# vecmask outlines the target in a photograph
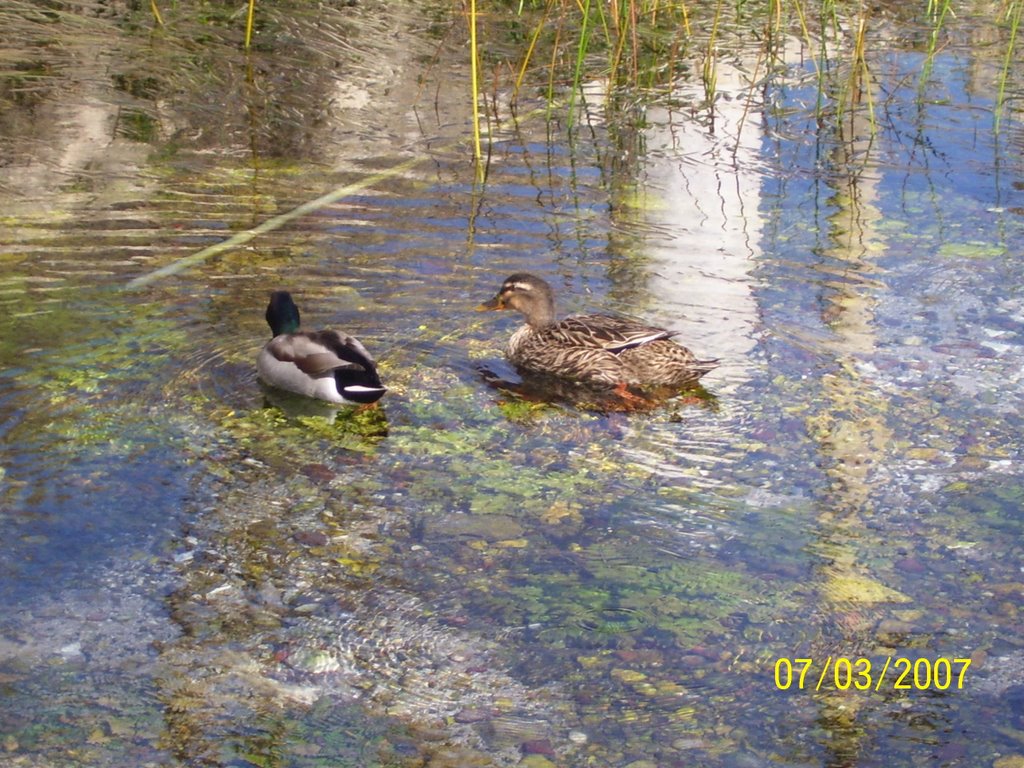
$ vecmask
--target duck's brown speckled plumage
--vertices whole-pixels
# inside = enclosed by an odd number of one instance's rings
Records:
[[[617,386],[650,387],[681,387],[691,384],[718,365],[717,360],[699,360],[686,348],[669,340],[676,332],[650,326],[634,320],[606,315],[585,315],[556,320],[553,293],[549,285],[539,277],[525,273],[517,273],[507,278],[496,296],[480,307],[484,309],[516,309],[526,317],[526,324],[514,333],[507,347],[508,360],[522,369],[577,380]]]

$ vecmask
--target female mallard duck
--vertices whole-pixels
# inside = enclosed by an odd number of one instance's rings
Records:
[[[507,357],[516,366],[526,370],[575,380],[615,386],[618,393],[626,394],[625,387],[682,387],[693,383],[718,365],[718,360],[699,360],[687,349],[669,340],[676,332],[650,326],[634,320],[605,315],[585,315],[556,320],[553,291],[544,280],[531,274],[517,273],[507,278],[494,298],[479,307],[483,310],[517,310],[525,316],[526,324],[514,333],[507,346]]]
[[[275,291],[271,295],[265,316],[274,336],[262,349],[257,357],[257,369],[262,380],[268,385],[302,395],[334,403],[349,404],[368,404],[378,401],[387,390],[380,381],[373,358],[357,339],[334,330],[299,332],[300,318],[298,309],[288,291]]]

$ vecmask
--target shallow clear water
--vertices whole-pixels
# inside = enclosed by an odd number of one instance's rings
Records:
[[[992,134],[992,63],[958,39],[937,58],[925,99],[917,91],[921,57],[898,46],[872,59],[878,130],[872,142],[862,110],[841,121],[813,116],[817,86],[778,80],[750,93],[723,63],[714,131],[703,119],[698,91],[681,82],[673,109],[653,105],[639,117],[606,109],[594,84],[574,143],[536,117],[497,133],[486,187],[473,186],[462,93],[436,85],[465,79],[460,57],[417,82],[437,43],[425,16],[392,17],[369,5],[275,19],[251,82],[240,54],[210,68],[173,33],[142,47],[129,33],[108,49],[106,68],[81,67],[31,104],[5,99],[35,114],[64,114],[37,137],[7,123],[0,277],[0,432],[3,442],[0,566],[0,757],[17,765],[859,765],[980,765],[1020,753],[1023,658],[1020,647],[1022,276],[1021,160],[1013,114]],[[473,311],[512,271],[540,273],[558,290],[561,311],[616,310],[672,325],[699,355],[723,358],[703,389],[644,414],[525,403],[489,385],[481,369],[514,379],[500,351],[517,318]],[[332,324],[360,337],[377,356],[390,391],[378,411],[341,415],[260,388],[252,361],[268,334],[262,315],[269,290],[291,289],[309,327]],[[160,276],[156,270],[346,184],[349,193],[277,229]],[[161,102],[168,71],[114,86],[141,60],[186,64],[195,89]],[[379,44],[380,69],[344,56],[338,41],[362,34]],[[804,684],[787,683],[783,659],[811,659]],[[921,677],[948,669],[963,685]],[[125,131],[125,101],[140,115]]]

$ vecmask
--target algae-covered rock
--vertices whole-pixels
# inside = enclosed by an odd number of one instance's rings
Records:
[[[445,518],[441,524],[447,535],[484,539],[488,541],[508,541],[522,538],[524,531],[523,526],[513,517],[501,514],[454,514]]]
[[[838,603],[871,604],[886,602],[906,603],[911,602],[911,598],[882,584],[875,580],[860,574],[833,574],[823,583],[822,590],[829,600]]]
[[[538,754],[531,754],[524,757],[517,765],[521,768],[556,768],[556,764],[546,757]]]

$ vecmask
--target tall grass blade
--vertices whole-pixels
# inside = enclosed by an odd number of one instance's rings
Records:
[[[479,73],[479,55],[477,35],[477,11],[476,0],[470,0],[469,9],[470,53],[471,59],[471,86],[474,160],[476,169],[476,176],[479,183],[484,182],[484,173],[485,167],[483,159],[481,144]]]
[[[539,37],[546,24],[553,4],[556,0],[550,0],[545,6],[543,15],[540,21],[537,25],[534,31],[520,67],[514,86],[512,99],[513,103],[517,99],[519,91],[536,47]]]
[[[254,19],[255,0],[249,0],[245,33],[244,48],[248,51],[251,43]]]
[[[380,182],[395,178],[428,160],[428,155],[419,155],[392,167],[335,189],[315,199],[302,204],[284,213],[273,217],[243,232],[239,232],[228,238],[131,280],[126,284],[125,289],[131,291],[142,289],[163,278],[176,274],[206,261],[224,252],[241,247],[261,235],[278,229],[295,219],[318,210],[366,189]]]
[[[1001,129],[1002,114],[1005,101],[1007,83],[1013,60],[1015,45],[1024,6],[1024,0],[1012,0],[1007,12],[1010,22],[1010,33],[998,82],[994,119],[994,133],[999,134]]]
[[[575,110],[577,94],[581,92],[583,73],[583,67],[589,42],[590,30],[590,18],[591,0],[583,0],[580,5],[582,18],[581,23],[580,36],[578,45],[568,108],[568,118],[570,128],[575,123]]]
[[[869,124],[870,135],[874,138],[877,129],[872,88],[871,75],[866,56],[866,41],[867,19],[862,15],[858,22],[857,31],[854,44],[854,58],[851,76],[851,99],[858,105],[863,97],[865,102]],[[866,8],[863,13],[867,13]]]
[[[940,35],[947,16],[952,13],[951,0],[929,0],[928,11],[932,27],[929,37],[929,43],[919,82],[919,90],[923,93],[931,76],[935,57],[938,51]]]
[[[719,0],[716,6],[712,26],[702,67],[702,83],[704,87],[706,101],[710,110],[714,109],[715,96],[717,89],[717,55],[716,48],[723,4],[724,0]]]

